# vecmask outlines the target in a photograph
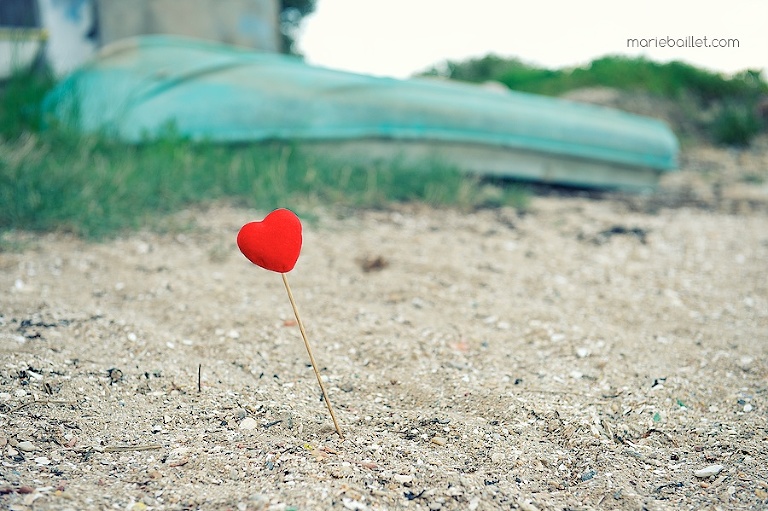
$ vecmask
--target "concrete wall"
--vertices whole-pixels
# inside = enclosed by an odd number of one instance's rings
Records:
[[[100,44],[106,44],[122,38],[143,34],[167,34],[182,35],[275,52],[280,51],[279,22],[279,0],[96,0],[98,9]]]

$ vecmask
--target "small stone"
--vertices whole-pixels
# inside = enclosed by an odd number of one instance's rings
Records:
[[[711,465],[701,469],[695,471],[694,475],[699,478],[707,478],[718,474],[724,469],[724,465],[714,464],[716,465]]]
[[[431,439],[431,443],[435,444],[439,446],[443,446],[446,445],[447,441],[444,437],[436,436]]]
[[[255,429],[258,425],[257,421],[254,418],[250,417],[246,417],[246,418],[242,420],[239,426],[240,430],[251,430]]]
[[[36,464],[41,465],[49,465],[51,462],[49,458],[42,456],[44,457],[36,457],[34,460]]]
[[[739,364],[742,370],[747,371],[749,371],[754,361],[754,358],[749,356],[742,356],[739,360]]]
[[[342,498],[341,503],[345,509],[351,509],[354,511],[361,511],[369,508],[365,504],[357,500],[346,498]]]
[[[18,443],[17,447],[20,451],[29,452],[36,450],[36,448],[32,442],[28,441],[22,441]]]
[[[592,479],[598,473],[594,470],[588,470],[581,475],[580,478],[582,482],[587,481]]]
[[[395,481],[396,481],[401,484],[404,484],[412,482],[413,478],[411,475],[401,474],[395,474],[393,477]]]
[[[110,379],[110,383],[115,383],[119,382],[122,378],[123,377],[123,373],[120,369],[116,368],[111,368],[107,370],[107,374]]]
[[[492,462],[495,463],[501,463],[504,459],[505,457],[503,453],[495,452],[493,453],[492,453],[490,457]]]
[[[27,394],[27,392],[23,389],[19,389],[14,392],[14,396],[17,398],[22,398],[26,396]]]
[[[183,447],[179,447],[170,451],[167,458],[165,460],[166,464],[171,467],[180,467],[185,465],[190,461],[189,452],[189,448]]]
[[[746,413],[748,413],[752,411],[753,409],[753,405],[749,403],[748,403],[744,405],[743,410]]]
[[[346,498],[342,498],[342,504],[345,509],[349,509],[355,511],[361,511],[369,508],[363,503],[359,501],[348,498],[344,497]]]

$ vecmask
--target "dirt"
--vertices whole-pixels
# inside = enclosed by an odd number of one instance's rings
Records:
[[[108,242],[90,243],[62,234],[5,233],[0,264],[0,508],[16,510],[155,509],[311,510],[676,509],[757,509],[768,505],[768,145],[764,139],[748,150],[686,149],[682,171],[669,176],[654,195],[548,193],[533,196],[526,212],[503,208],[466,212],[405,205],[379,211],[316,210],[305,222],[302,255],[288,278],[345,438],[340,440],[325,408],[280,276],[249,264],[233,243],[239,227],[268,213],[220,206],[185,211],[169,220],[167,232],[141,232]]]

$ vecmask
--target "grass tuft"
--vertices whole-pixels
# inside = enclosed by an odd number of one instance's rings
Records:
[[[253,145],[236,147],[168,140],[135,146],[89,137],[73,140],[48,134],[28,134],[15,140],[2,142],[0,151],[0,229],[24,229],[38,231],[62,230],[90,238],[100,238],[151,224],[156,216],[172,213],[187,206],[215,200],[230,200],[240,205],[266,210],[289,205],[333,204],[363,208],[384,206],[388,203],[416,201],[437,205],[471,207],[484,205],[487,193],[479,183],[461,175],[457,170],[435,165],[416,167],[404,165],[342,166],[306,155],[299,147],[276,144]],[[522,194],[498,188],[494,205],[508,197],[511,204],[523,207]]]

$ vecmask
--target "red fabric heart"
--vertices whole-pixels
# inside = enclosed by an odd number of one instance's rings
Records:
[[[240,250],[248,260],[257,265],[268,270],[280,273],[287,273],[293,269],[299,256],[302,243],[302,227],[299,219],[292,211],[285,209],[277,209],[266,216],[263,221],[257,221],[248,223],[241,228],[237,237],[237,244]]]

